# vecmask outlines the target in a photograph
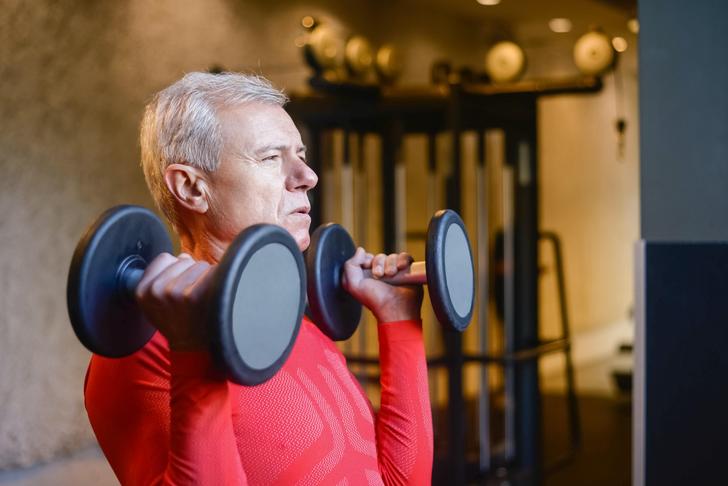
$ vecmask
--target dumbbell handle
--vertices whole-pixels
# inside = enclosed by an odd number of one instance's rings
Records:
[[[412,263],[408,271],[396,275],[391,277],[386,277],[378,278],[373,276],[371,270],[365,270],[364,275],[369,278],[374,278],[393,285],[422,285],[427,283],[426,268],[426,261],[418,261]]]
[[[120,265],[117,278],[118,284],[121,290],[131,297],[133,297],[135,290],[142,278],[146,267],[146,262],[138,256],[133,256],[128,258]]]

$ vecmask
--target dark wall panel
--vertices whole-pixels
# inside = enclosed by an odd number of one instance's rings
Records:
[[[678,0],[640,0],[639,5],[640,29],[641,204],[641,235],[646,240],[728,240],[728,61],[728,2],[721,0],[701,0],[690,2]]]

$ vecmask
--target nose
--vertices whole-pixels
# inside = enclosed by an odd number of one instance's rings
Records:
[[[289,190],[308,191],[315,187],[318,181],[318,175],[306,163],[297,157],[293,161],[294,166],[289,177]]]

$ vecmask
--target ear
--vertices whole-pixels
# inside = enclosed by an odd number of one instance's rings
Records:
[[[208,192],[207,182],[205,177],[205,173],[197,168],[182,164],[170,164],[165,170],[164,176],[165,182],[169,191],[180,205],[192,211],[203,214],[209,209]]]

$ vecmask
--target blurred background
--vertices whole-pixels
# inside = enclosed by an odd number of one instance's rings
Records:
[[[337,220],[372,251],[405,250],[424,258],[426,224],[436,208],[451,207],[461,212],[471,236],[477,269],[478,307],[469,329],[458,339],[444,338],[427,304],[424,311],[435,434],[435,483],[440,484],[630,484],[632,352],[634,330],[633,245],[640,237],[640,177],[638,99],[638,23],[636,0],[530,0],[262,1],[208,0],[97,2],[86,0],[4,1],[0,11],[0,159],[3,171],[0,181],[0,248],[0,484],[117,484],[97,446],[84,411],[82,388],[89,355],[73,335],[65,308],[65,285],[70,257],[82,231],[104,209],[123,202],[153,207],[139,165],[138,128],[144,103],[156,92],[191,71],[239,71],[261,73],[291,96],[290,112],[300,128],[321,181],[313,196],[315,223]],[[376,407],[378,400],[377,367],[360,362],[377,354],[374,322],[368,315],[356,335],[341,346]]]

